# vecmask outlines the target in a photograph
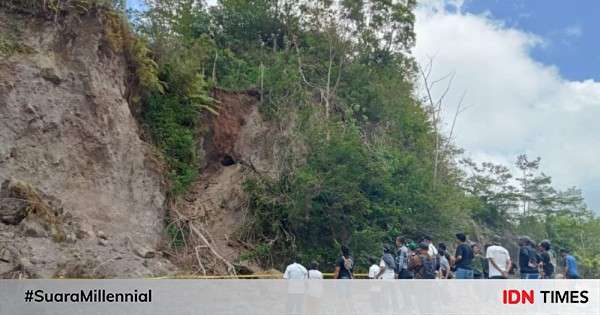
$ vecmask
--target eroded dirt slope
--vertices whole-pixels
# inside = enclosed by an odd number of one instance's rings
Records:
[[[93,13],[67,19],[60,23],[0,12],[0,31],[4,41],[19,49],[5,53],[0,58],[0,182],[5,182],[0,207],[0,273],[6,277],[18,276],[41,277],[66,276],[113,277],[139,277],[171,273],[173,266],[155,251],[162,236],[165,198],[160,166],[153,154],[151,146],[140,140],[138,128],[126,100],[126,64],[123,56],[107,48],[102,17]],[[31,207],[31,199],[21,204],[16,200],[21,199],[18,186],[38,197],[48,206],[51,216],[45,216]],[[54,216],[52,225],[46,221]]]
[[[204,140],[203,146],[206,162],[199,180],[178,206],[179,212],[194,224],[207,239],[211,248],[200,240],[196,243],[198,255],[187,255],[187,264],[198,273],[221,274],[231,272],[224,261],[216,256],[214,252],[243,272],[255,272],[261,270],[252,261],[240,261],[240,255],[252,249],[252,245],[244,242],[239,236],[239,230],[247,220],[247,197],[243,187],[244,180],[252,176],[261,176],[277,178],[294,146],[290,144],[293,138],[293,124],[289,123],[293,119],[286,119],[287,124],[283,125],[274,120],[265,120],[259,111],[259,99],[257,94],[252,91],[235,93],[216,90],[215,97],[219,102],[219,115],[210,117],[208,121],[209,131]],[[198,267],[198,259],[203,266]]]

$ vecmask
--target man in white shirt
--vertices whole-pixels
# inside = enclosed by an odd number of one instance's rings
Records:
[[[306,268],[294,260],[294,262],[286,267],[286,269],[283,275],[283,279],[290,280],[288,284],[287,314],[299,314],[303,313],[304,295],[304,281],[308,276],[308,272]]]
[[[306,268],[300,264],[296,262],[291,263],[293,264],[288,265],[283,275],[284,280],[285,279],[292,280],[300,280],[307,279],[308,272]]]
[[[485,256],[488,261],[489,267],[489,279],[507,279],[512,264],[509,253],[507,249],[499,245],[492,245],[488,244],[486,247],[486,256]]]

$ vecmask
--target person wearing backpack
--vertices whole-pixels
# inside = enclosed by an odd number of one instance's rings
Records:
[[[345,245],[341,245],[341,257],[337,260],[334,275],[334,279],[353,279],[353,272],[354,262],[353,258],[350,254],[350,249]]]
[[[535,243],[527,236],[521,236],[519,239],[519,268],[521,275],[521,279],[539,279],[540,277],[538,267],[539,261],[539,257],[536,251],[533,247]]]
[[[425,243],[421,243],[418,248],[418,254],[413,256],[410,261],[409,265],[409,269],[413,271],[415,279],[436,279],[435,259],[429,255],[429,245]]]
[[[539,253],[540,258],[540,262],[542,274],[541,279],[552,279],[554,274],[554,264],[552,263],[552,259],[550,254],[551,244],[549,240],[543,240],[538,246]]]
[[[456,249],[455,256],[455,264],[456,270],[455,275],[456,279],[473,279],[473,272],[472,263],[474,256],[472,248],[467,243],[467,236],[463,233],[458,233],[455,235],[459,244]]]

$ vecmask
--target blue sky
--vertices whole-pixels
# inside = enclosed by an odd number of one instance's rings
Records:
[[[509,26],[539,35],[545,40],[545,45],[537,47],[530,52],[534,59],[545,64],[554,65],[560,69],[560,73],[567,79],[582,80],[593,78],[599,81],[600,77],[600,40],[597,32],[600,28],[600,1],[594,0],[561,1],[556,0],[466,0],[462,7],[462,11],[477,14],[489,13],[494,19],[502,20]]]
[[[459,117],[453,134],[455,143],[465,149],[465,155],[479,161],[490,161],[510,166],[519,154],[525,153],[532,157],[541,156],[542,170],[553,178],[559,189],[575,186],[582,188],[587,204],[599,213],[600,207],[600,111],[600,42],[597,38],[600,20],[593,20],[600,12],[600,0],[561,1],[534,0],[421,0],[417,10],[415,58],[422,64],[426,64],[429,58],[434,57],[433,78],[441,78],[450,73],[455,73],[451,91],[445,99],[443,115],[446,121],[451,121],[462,94],[466,92],[463,106],[468,107]],[[441,94],[445,88],[444,84],[439,84],[433,94]]]

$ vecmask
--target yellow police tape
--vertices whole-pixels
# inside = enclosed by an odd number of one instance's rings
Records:
[[[180,275],[157,277],[151,277],[145,279],[199,279],[236,279],[281,279],[282,274],[252,274],[250,275]],[[332,273],[323,273],[324,279],[329,279],[333,278],[334,274]],[[354,278],[367,278],[369,274],[354,274]]]
[[[158,280],[165,279],[178,279],[201,280],[228,279],[282,279],[282,274],[262,274],[240,275],[175,275],[171,276],[151,277],[145,277],[140,279]],[[63,277],[59,276],[52,279],[59,280],[88,280],[101,279],[99,278],[85,278]],[[355,279],[364,279],[368,278],[368,274],[358,273],[353,274]],[[333,279],[334,273],[323,273],[324,279]]]

